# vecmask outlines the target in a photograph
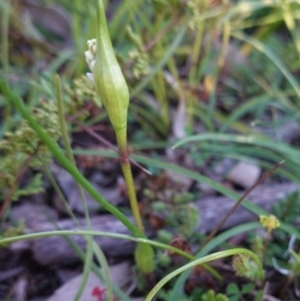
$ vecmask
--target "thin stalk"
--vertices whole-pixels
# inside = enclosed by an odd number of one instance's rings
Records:
[[[188,77],[188,81],[190,86],[192,87],[199,82],[197,77],[196,79],[196,77],[198,66],[197,62],[198,62],[199,57],[203,40],[204,31],[205,29],[206,21],[205,19],[201,21],[197,27],[196,37],[193,46],[191,53],[190,62],[190,69]],[[187,104],[188,110],[186,111],[193,112],[194,106],[194,105],[196,101],[195,97],[191,94],[187,99],[188,100]],[[188,118],[188,124],[190,128],[192,128],[193,122],[193,115],[189,113]],[[204,5],[206,10],[209,3],[207,0],[205,0],[205,1]]]
[[[68,133],[65,118],[64,107],[62,95],[62,92],[60,78],[56,73],[55,79],[55,83],[57,96],[58,110],[59,120],[61,128],[63,141],[66,151],[68,159],[72,162],[75,168],[77,169],[76,163],[74,157]],[[87,249],[84,264],[82,279],[74,300],[75,301],[79,301],[82,295],[88,279],[91,270],[93,257],[93,236],[85,236],[87,244]],[[81,185],[77,182],[77,183],[81,199],[83,203],[85,217],[87,224],[88,229],[91,230],[91,223],[88,210],[85,194],[83,189]]]
[[[164,135],[168,135],[166,134],[168,133],[170,126],[169,105],[166,96],[166,91],[164,81],[164,77],[162,71],[162,67],[157,74],[155,78],[153,78],[152,83],[153,89],[156,97],[159,103],[161,110],[160,116],[161,116],[164,126]],[[162,40],[161,38],[160,40],[158,40],[155,46],[154,52],[154,56],[155,56],[159,57],[161,53],[163,53],[164,52]],[[154,28],[157,33],[161,27],[161,18],[157,17],[155,21]]]
[[[154,83],[153,88],[155,93],[156,90],[156,96],[160,103],[161,109],[161,116],[165,127],[165,131],[167,132],[170,122],[169,117],[169,113],[165,87],[163,74],[161,69],[157,74],[155,78],[154,79]],[[162,39],[160,39],[156,44],[154,50],[153,48],[154,56],[160,57],[163,52],[164,54],[164,49],[162,41]],[[155,32],[159,32],[160,28],[162,27],[161,18],[160,16],[157,16],[155,20],[154,28]]]
[[[119,148],[120,161],[122,170],[125,180],[126,184],[131,208],[137,227],[142,233],[144,233],[144,229],[139,209],[134,183],[129,159],[127,147],[127,135],[125,131],[120,132],[116,132],[117,143]]]
[[[94,138],[110,148],[115,151],[118,152],[118,149],[112,144],[104,138],[97,134],[93,129],[82,124],[77,121],[75,121],[76,124],[87,133]],[[144,172],[150,175],[152,175],[153,174],[141,165],[132,159],[130,157],[129,160],[133,164],[139,168]]]
[[[105,299],[108,301],[112,301],[114,300],[113,293],[113,289],[112,282],[110,277],[110,273],[109,266],[107,262],[106,258],[103,252],[99,246],[94,242],[93,243],[93,247],[94,253],[102,269],[103,281],[105,285],[107,298]]]
[[[85,253],[85,257],[84,266],[83,270],[82,277],[78,290],[74,299],[74,301],[78,301],[80,300],[84,290],[86,287],[89,276],[92,269],[93,259],[93,236],[85,236],[87,243],[87,249]]]
[[[271,230],[268,230],[267,233],[264,244],[263,249],[262,261],[264,262],[266,257],[266,255],[268,244],[270,240],[271,236]]]
[[[221,51],[220,49],[220,54],[217,61],[217,66],[213,79],[213,89],[211,90],[210,97],[209,109],[209,113],[208,115],[211,120],[215,110],[216,102],[216,97],[218,81],[220,76],[220,74],[224,66],[225,61],[229,43],[230,35],[230,27],[231,29],[230,21],[226,21],[224,24],[222,42]],[[224,0],[223,3],[227,5],[228,0]]]
[[[195,260],[196,257],[182,250],[175,247],[152,240],[146,238],[138,237],[134,237],[129,235],[117,233],[89,230],[54,230],[52,231],[40,232],[9,237],[0,239],[0,245],[4,245],[19,241],[48,237],[57,236],[65,236],[67,237],[73,235],[98,236],[108,237],[131,241],[146,244],[178,254],[189,260]],[[220,280],[222,279],[221,275],[214,269],[205,263],[201,265],[205,269],[215,277]],[[78,251],[82,254],[80,250],[76,248],[76,252]]]
[[[179,102],[177,108],[177,113],[184,122],[182,126],[181,124],[181,129],[184,134],[184,128],[186,124],[187,115],[186,100],[186,94],[182,86],[174,58],[172,56],[168,62],[168,67],[174,79],[174,85],[172,85],[172,87],[177,95],[178,95],[178,100]]]
[[[156,77],[151,80],[151,82],[153,89],[154,94],[159,104],[160,109],[160,113],[159,114],[162,121],[163,127],[163,133],[164,137],[167,134],[170,124],[168,106],[166,98],[165,91],[163,87],[164,84],[163,79],[164,81],[161,71],[159,71],[156,76]]]
[[[44,169],[44,171],[50,182],[55,191],[62,203],[65,209],[74,222],[75,223],[79,226],[79,223],[77,219],[71,209],[64,195],[56,181],[49,168],[41,158],[40,160],[42,161]]]
[[[74,235],[81,235],[100,236],[113,238],[118,239],[131,241],[135,242],[146,243],[155,247],[169,251],[177,254],[189,260],[196,260],[195,256],[192,255],[182,250],[167,244],[152,240],[144,238],[135,237],[130,235],[111,232],[98,231],[92,230],[79,230],[56,230],[40,232],[25,234],[4,238],[0,238],[0,245],[5,245],[13,243],[18,241],[22,241],[41,238],[56,236],[66,236],[68,237]]]
[[[231,27],[230,21],[226,21],[224,24],[223,30],[222,45],[220,52],[220,55],[218,59],[218,67],[220,71],[224,66],[225,61],[229,43]],[[228,4],[228,1],[226,0],[223,1],[224,4]]]
[[[191,63],[190,61],[191,67],[188,78],[189,80],[189,84],[195,84],[196,80],[196,74],[198,66],[197,63],[201,49],[201,48],[203,37],[205,26],[205,20],[203,20],[199,26],[199,27],[197,30],[196,36],[193,47],[191,55]]]
[[[70,141],[67,129],[65,118],[64,108],[62,96],[62,92],[60,78],[56,73],[55,79],[55,83],[57,96],[58,110],[59,119],[62,135],[63,144],[64,144],[66,151],[67,157],[73,164],[76,169],[78,169],[77,168]],[[77,181],[78,187],[80,193],[81,199],[83,203],[84,207],[84,211],[85,217],[87,221],[88,227],[91,227],[90,221],[87,204],[83,188],[82,187]]]
[[[4,78],[0,77],[0,91],[4,96],[20,113],[43,142],[49,149],[56,158],[61,165],[73,176],[75,180],[79,182],[86,191],[99,203],[108,211],[114,215],[121,222],[135,235],[140,237],[144,237],[144,234],[140,232],[134,224],[121,212],[114,206],[112,205],[99,194],[99,193],[89,182],[66,157],[63,152],[60,148],[57,143],[38,123],[31,112],[27,108],[24,103],[16,93],[14,93]]]

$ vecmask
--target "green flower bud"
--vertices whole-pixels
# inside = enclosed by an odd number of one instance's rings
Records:
[[[256,280],[260,280],[264,278],[264,273],[262,274],[258,266],[257,262],[256,262],[251,258],[247,255],[241,254],[239,254],[234,256],[233,261],[233,268],[236,272],[237,275],[240,276],[248,278],[255,281]]]
[[[140,270],[145,274],[151,274],[154,270],[155,266],[153,260],[154,256],[154,252],[152,246],[148,244],[142,242],[138,242],[135,251],[135,260]]]
[[[109,117],[116,132],[126,132],[127,124],[127,112],[129,104],[129,93],[128,88],[120,67],[117,61],[110,38],[107,26],[104,7],[102,0],[98,0],[97,19],[97,40],[93,39],[88,41],[88,46],[89,50],[85,53],[88,65],[93,74],[88,74],[89,79],[94,79],[96,90],[102,101],[102,102],[106,109]]]

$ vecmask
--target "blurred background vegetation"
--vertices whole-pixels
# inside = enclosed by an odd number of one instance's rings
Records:
[[[280,154],[284,153],[287,163],[279,172],[289,179],[299,180],[298,156],[298,150],[284,146],[276,148],[282,137],[280,130],[285,126],[298,121],[298,112],[300,92],[297,75],[300,67],[299,55],[300,45],[297,23],[299,16],[299,4],[295,1],[208,1],[168,1],[159,0],[155,1],[108,1],[107,6],[109,29],[116,52],[131,91],[131,102],[130,109],[131,141],[136,148],[158,146],[163,147],[167,142],[196,133],[231,134],[231,142],[226,144],[214,141],[215,136],[201,142],[201,156],[195,156],[197,149],[191,147],[188,151],[198,166],[215,155],[255,160],[265,167],[278,160]],[[87,40],[95,37],[95,10],[92,2],[75,1],[71,4],[67,1],[1,1],[1,49],[2,75],[9,78],[18,94],[23,97],[29,107],[36,106],[41,98],[54,99],[53,75],[58,72],[62,77],[65,100],[69,105],[68,114],[73,114],[77,109],[85,107],[88,102],[96,98],[84,75],[87,70],[84,55]],[[18,117],[13,108],[6,106],[0,134],[10,129]],[[91,126],[105,119],[105,111],[101,110],[93,115],[90,108],[87,125]],[[253,134],[253,141],[246,145],[235,140],[234,134]],[[77,127],[71,125],[70,130],[74,131]],[[260,138],[267,145],[261,145]],[[222,141],[228,140],[224,135]]]
[[[193,195],[181,191],[181,187],[172,186],[172,199],[178,206],[162,205],[165,195],[157,188],[165,178],[159,177],[160,169],[180,170],[183,175],[189,176],[188,169],[195,170],[205,176],[193,176],[195,181],[201,181],[221,193],[234,198],[233,194],[213,176],[214,168],[225,158],[249,162],[268,170],[283,159],[286,163],[274,173],[271,183],[300,182],[300,84],[300,1],[292,0],[235,1],[231,0],[110,0],[105,2],[110,33],[116,54],[129,87],[131,98],[129,113],[129,142],[132,152],[146,154],[148,158],[136,156],[132,158],[142,163],[154,174],[158,176],[157,187],[142,177],[139,183],[148,187],[139,191],[142,198],[158,202],[150,208],[155,212],[171,212],[167,222],[188,238],[199,217],[189,205],[201,192]],[[61,133],[58,124],[54,75],[59,74],[61,78],[69,134],[73,137],[73,147],[80,168],[93,167],[102,160],[99,156],[113,156],[104,148],[97,149],[83,137],[87,130],[99,131],[106,141],[115,145],[115,139],[108,122],[107,115],[86,74],[88,70],[84,57],[88,40],[95,37],[96,13],[93,1],[66,1],[0,0],[0,76],[8,80],[15,94],[21,97],[38,121],[53,138],[59,141]],[[17,110],[0,94],[0,152],[0,200],[5,204],[5,211],[10,205],[12,200],[42,191],[47,186],[44,180],[45,168],[52,158],[51,152],[44,146]],[[298,217],[300,200],[299,194],[295,193],[274,206],[274,212],[291,226]],[[179,140],[191,143],[175,156],[169,147]],[[285,247],[274,245],[273,249],[276,254],[284,252]],[[21,186],[16,185],[25,172],[29,175]],[[164,162],[165,158],[178,166],[173,167]],[[279,216],[288,203],[287,214]],[[288,236],[282,236],[280,242],[286,240]],[[251,207],[255,213],[260,211]]]

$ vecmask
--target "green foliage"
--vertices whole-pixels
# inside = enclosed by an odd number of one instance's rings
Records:
[[[293,276],[294,277],[296,277],[300,275],[300,252],[296,253],[294,250],[291,250],[291,269],[290,269]]]
[[[1,193],[0,200],[4,200],[6,198],[9,191],[14,188],[18,181],[18,178],[23,168],[32,170],[36,170],[43,166],[43,162],[48,164],[52,159],[52,154],[44,144],[40,140],[33,129],[28,124],[24,119],[14,126],[14,131],[5,133],[4,138],[0,142],[1,159],[0,164],[1,175],[0,180],[0,189]],[[34,108],[33,112],[37,121],[54,139],[58,139],[60,135],[60,130],[58,122],[57,112],[55,103],[49,101],[41,100],[38,107]],[[15,189],[11,199],[16,201],[19,197],[37,193],[43,191],[42,175],[38,173],[31,177],[31,179],[25,183],[26,187],[19,187]]]
[[[216,294],[215,292],[216,291],[210,290],[208,292],[202,295],[201,300],[204,301],[229,301],[228,297],[225,295],[220,293]]]
[[[295,244],[296,240],[294,236],[292,236],[289,243],[289,247],[288,251],[289,259],[283,262],[279,266],[274,256],[272,259],[272,261],[275,268],[278,272],[284,275],[288,275],[291,280],[300,275],[300,253],[298,253],[294,251],[295,247]]]
[[[280,220],[290,223],[292,223],[299,217],[300,213],[300,195],[298,190],[297,190],[292,193],[288,194],[284,199],[279,200],[274,204],[272,206],[272,211],[276,217],[277,216]]]
[[[13,195],[12,200],[17,200],[21,197],[30,196],[28,195],[36,194],[43,191],[44,184],[41,172],[31,176],[29,183],[23,188],[20,188],[16,189]],[[33,168],[36,166],[30,166]]]
[[[120,61],[122,70],[134,96],[131,109],[130,123],[135,132],[136,123],[142,124],[143,132],[139,137],[152,138],[154,128],[158,138],[166,138],[177,120],[170,118],[180,104],[185,115],[179,122],[183,128],[189,127],[191,133],[198,130],[200,124],[202,133],[232,130],[242,134],[254,132],[253,141],[262,134],[253,131],[252,125],[260,125],[265,130],[273,129],[291,120],[298,120],[298,95],[292,90],[286,76],[278,66],[283,63],[297,83],[299,75],[299,58],[297,29],[299,17],[299,4],[286,1],[253,1],[163,0],[137,1],[119,1],[113,6],[107,0],[110,24],[109,30],[118,53],[122,53]],[[12,78],[21,78],[19,85],[28,98],[41,97],[47,90],[38,83],[51,81],[52,72],[63,72],[66,110],[68,115],[76,115],[82,107],[85,100],[91,100],[100,105],[100,100],[86,76],[73,80],[72,76],[84,73],[85,65],[82,56],[85,39],[92,37],[91,32],[95,27],[93,20],[93,1],[82,4],[78,1],[72,5],[66,0],[59,2],[51,0],[46,4],[64,5],[69,13],[72,35],[75,56],[67,55],[53,51],[52,45],[40,41],[47,41],[47,31],[40,33],[40,39],[37,44],[33,35],[26,36],[36,25],[29,29],[21,24],[16,5],[17,1],[12,1],[11,19],[19,25],[6,28],[9,44],[5,45],[5,29],[0,39],[3,43],[0,48],[4,69],[11,71]],[[1,200],[5,198],[9,189],[15,185],[18,175],[28,160],[30,177],[14,192],[13,199],[40,191],[42,187],[42,178],[39,172],[41,161],[50,162],[52,155],[23,121],[0,141],[1,160],[0,165],[1,173],[0,182]],[[277,137],[269,140],[269,145],[242,144],[237,141],[229,143],[223,138],[219,141],[203,141],[189,150],[193,163],[201,167],[201,172],[223,156],[239,159],[253,160],[268,169],[272,163],[287,158],[286,165],[277,172],[282,177],[299,181],[299,153],[297,149],[278,142]],[[165,193],[156,192],[149,197],[151,212],[162,216],[167,226],[190,239],[199,220],[198,209],[191,203],[195,197],[172,187]],[[300,214],[299,192],[295,192],[273,206],[273,214],[284,222],[293,223]],[[290,268],[288,260],[284,253],[288,236],[280,229],[272,232],[272,240],[269,244],[266,259],[268,264],[272,255],[276,254],[285,260],[286,266]],[[187,170],[181,169],[197,181],[202,181],[224,194],[236,199],[235,194],[227,190],[217,182]],[[256,39],[277,55],[277,65],[266,56],[266,50],[260,51],[249,45],[250,38]],[[231,300],[238,300],[249,293],[250,284],[239,288],[229,287]],[[256,280],[253,262],[245,260],[239,274]],[[257,235],[251,246],[258,256],[263,257],[263,239]],[[57,140],[56,134],[50,129],[56,125],[42,123],[48,118],[42,115],[37,122]],[[40,75],[40,67],[35,64],[37,53],[42,66],[48,66],[42,80],[36,80]],[[158,254],[159,266],[164,267],[170,265],[170,257]],[[184,36],[172,50],[170,44],[178,37],[179,27],[183,28]],[[171,234],[161,230],[158,235],[161,241],[168,242]],[[250,34],[241,44],[234,34],[241,32]],[[258,214],[260,209],[244,201],[245,206]],[[150,167],[159,170],[169,167],[162,162]],[[18,73],[26,66],[26,74],[32,74],[32,78],[25,78]],[[230,44],[226,44],[224,37],[226,27],[230,34]],[[220,68],[218,61],[223,54],[226,59],[224,68]],[[235,61],[235,52],[243,55],[243,61]],[[13,38],[25,42],[15,47]],[[86,121],[87,112],[79,117],[80,122]],[[32,47],[35,51],[32,58],[30,51]],[[207,293],[215,299],[217,294]],[[287,229],[286,225],[282,224],[282,229]],[[254,299],[259,301],[259,293]],[[191,300],[187,296],[181,300]],[[34,81],[38,84],[32,89]],[[161,162],[159,150],[157,157]],[[218,85],[212,88],[214,81]],[[293,254],[293,260],[299,258]],[[11,49],[13,54],[9,57]]]
[[[254,289],[255,291],[255,286],[253,283],[249,283],[242,285],[241,290],[239,287],[236,283],[231,283],[227,286],[226,291],[226,292],[229,297],[228,301],[238,301],[244,299],[248,294],[253,293]]]
[[[97,94],[95,90],[94,85],[91,80],[90,81],[86,75],[83,75],[73,80],[72,84],[66,83],[65,87],[66,93],[67,91],[66,97],[64,97],[65,104],[65,108],[66,112],[70,115],[77,113],[79,109],[82,109],[83,105],[86,100],[90,100],[99,106],[101,106],[101,99]],[[84,122],[84,119],[79,120]]]
[[[273,213],[281,220],[285,222],[290,224],[295,223],[300,214],[300,195],[298,190],[286,195],[285,198],[279,200],[274,204],[273,204],[271,208]],[[287,246],[286,242],[290,240],[290,235],[287,234],[281,231],[274,231],[273,235],[274,237],[272,241],[268,247],[267,254],[270,259],[273,257],[282,259],[285,264],[287,261],[287,257],[283,255],[286,254],[286,250]]]
[[[131,76],[128,71],[132,70],[133,75],[136,79],[140,79],[142,77],[140,76],[145,76],[149,74],[150,73],[149,56],[148,52],[146,52],[143,44],[141,36],[133,32],[132,28],[129,25],[127,28],[127,34],[129,38],[133,45],[133,48],[130,49],[127,54],[127,58],[124,64],[125,64],[132,67],[130,68],[126,68],[127,73],[126,75],[130,78]]]
[[[12,237],[24,234],[25,230],[24,232],[25,225],[23,220],[20,220],[17,225],[8,227],[6,230],[1,233],[0,238],[1,239]],[[4,244],[0,246],[0,248],[1,250],[1,247],[5,247],[7,245],[5,244]]]
[[[172,265],[172,260],[170,255],[165,253],[165,252],[163,253],[158,253],[156,257],[157,257],[158,266],[163,268],[170,267],[171,263]]]
[[[164,201],[166,196],[165,195],[166,192],[161,191],[161,193],[154,195],[148,189],[143,192],[149,197],[154,197],[157,199],[152,204],[152,212],[159,215],[164,217],[166,225],[172,228],[172,229],[176,234],[180,234],[185,237],[189,237],[192,235],[195,228],[198,224],[200,219],[199,213],[197,207],[191,201],[196,197],[190,193],[179,193],[175,195],[171,196],[170,201]]]

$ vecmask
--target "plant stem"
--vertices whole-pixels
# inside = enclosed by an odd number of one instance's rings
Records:
[[[271,230],[268,230],[267,233],[264,244],[263,251],[262,260],[265,261],[266,255],[268,244],[271,238]]]
[[[56,74],[55,77],[56,94],[57,98],[57,102],[59,121],[61,129],[63,143],[66,150],[66,154],[68,159],[69,159],[76,169],[77,169],[76,161],[75,160],[72,149],[71,144],[68,133],[67,126],[65,118],[64,107],[62,93],[61,83],[60,78],[58,74]],[[91,226],[86,198],[82,187],[77,181],[78,189],[80,194],[81,200],[83,204],[85,217],[87,222],[88,227],[91,228]]]
[[[127,188],[128,195],[132,212],[138,229],[143,233],[144,233],[144,229],[139,209],[136,193],[133,179],[132,172],[128,155],[127,144],[127,137],[126,130],[122,130],[124,131],[116,131],[116,136],[119,149],[120,161],[122,170],[125,180]]]
[[[74,178],[95,200],[103,206],[103,208],[110,212],[126,226],[130,232],[132,232],[135,236],[140,237],[144,236],[130,220],[114,206],[112,205],[99,194],[98,192],[89,182],[65,156],[64,154],[57,144],[53,139],[37,122],[30,111],[26,107],[24,103],[11,89],[5,80],[0,78],[0,92],[4,94],[8,101],[10,101],[13,105],[22,115],[28,122],[31,127],[37,134],[43,142],[51,151],[58,161]]]
[[[88,127],[82,124],[75,120],[75,124],[77,125],[83,130],[91,136],[97,140],[110,148],[118,153],[118,148],[116,147],[108,141],[99,135],[90,127]],[[144,172],[149,175],[151,175],[153,174],[141,165],[135,161],[133,159],[129,158],[129,161]]]

